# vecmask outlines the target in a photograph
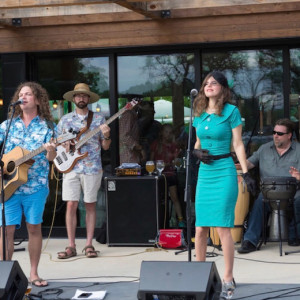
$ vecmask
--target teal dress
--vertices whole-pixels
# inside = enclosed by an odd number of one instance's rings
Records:
[[[208,227],[234,227],[234,212],[238,194],[238,189],[237,172],[232,157],[216,160],[209,164],[205,164],[201,162],[198,173],[195,201],[195,205],[196,219],[195,226]],[[193,125],[195,127],[197,136],[201,142],[201,148],[209,150],[209,154],[218,155],[229,153],[231,149],[232,133],[232,129],[238,126],[242,123],[240,113],[236,106],[226,103],[224,106],[221,116],[215,114],[211,114],[204,113],[199,116],[194,118]]]

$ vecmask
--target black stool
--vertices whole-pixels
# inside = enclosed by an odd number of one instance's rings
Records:
[[[293,206],[295,192],[296,194],[297,184],[296,179],[292,177],[268,177],[261,180],[261,189],[263,196],[263,218],[262,239],[260,243],[257,248],[258,249],[260,248],[262,243],[266,244],[267,237],[266,236],[267,221],[265,219],[265,205],[268,203],[273,213],[275,210],[277,213],[277,219],[279,230],[279,244],[280,256],[282,256],[282,223],[281,216],[280,212],[286,210],[290,202]],[[295,223],[296,237],[297,235],[297,227]],[[295,215],[294,211],[294,218],[296,221]]]

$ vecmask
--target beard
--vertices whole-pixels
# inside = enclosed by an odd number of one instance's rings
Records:
[[[276,141],[275,139],[274,143],[277,148],[284,148],[284,143],[280,141]]]
[[[87,107],[88,105],[89,104],[83,101],[78,101],[80,102],[74,104],[78,107],[78,108],[83,109]]]

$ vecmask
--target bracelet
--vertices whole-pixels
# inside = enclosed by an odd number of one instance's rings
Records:
[[[109,137],[104,137],[104,140],[111,140],[111,138]]]

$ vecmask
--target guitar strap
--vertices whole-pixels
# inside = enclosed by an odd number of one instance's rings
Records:
[[[88,113],[87,124],[87,128],[88,130],[92,122],[93,116],[93,111],[88,110],[90,111]]]
[[[52,130],[52,138],[54,138],[55,134],[54,129],[54,125],[52,121],[45,119],[45,120],[47,124],[48,128]]]

